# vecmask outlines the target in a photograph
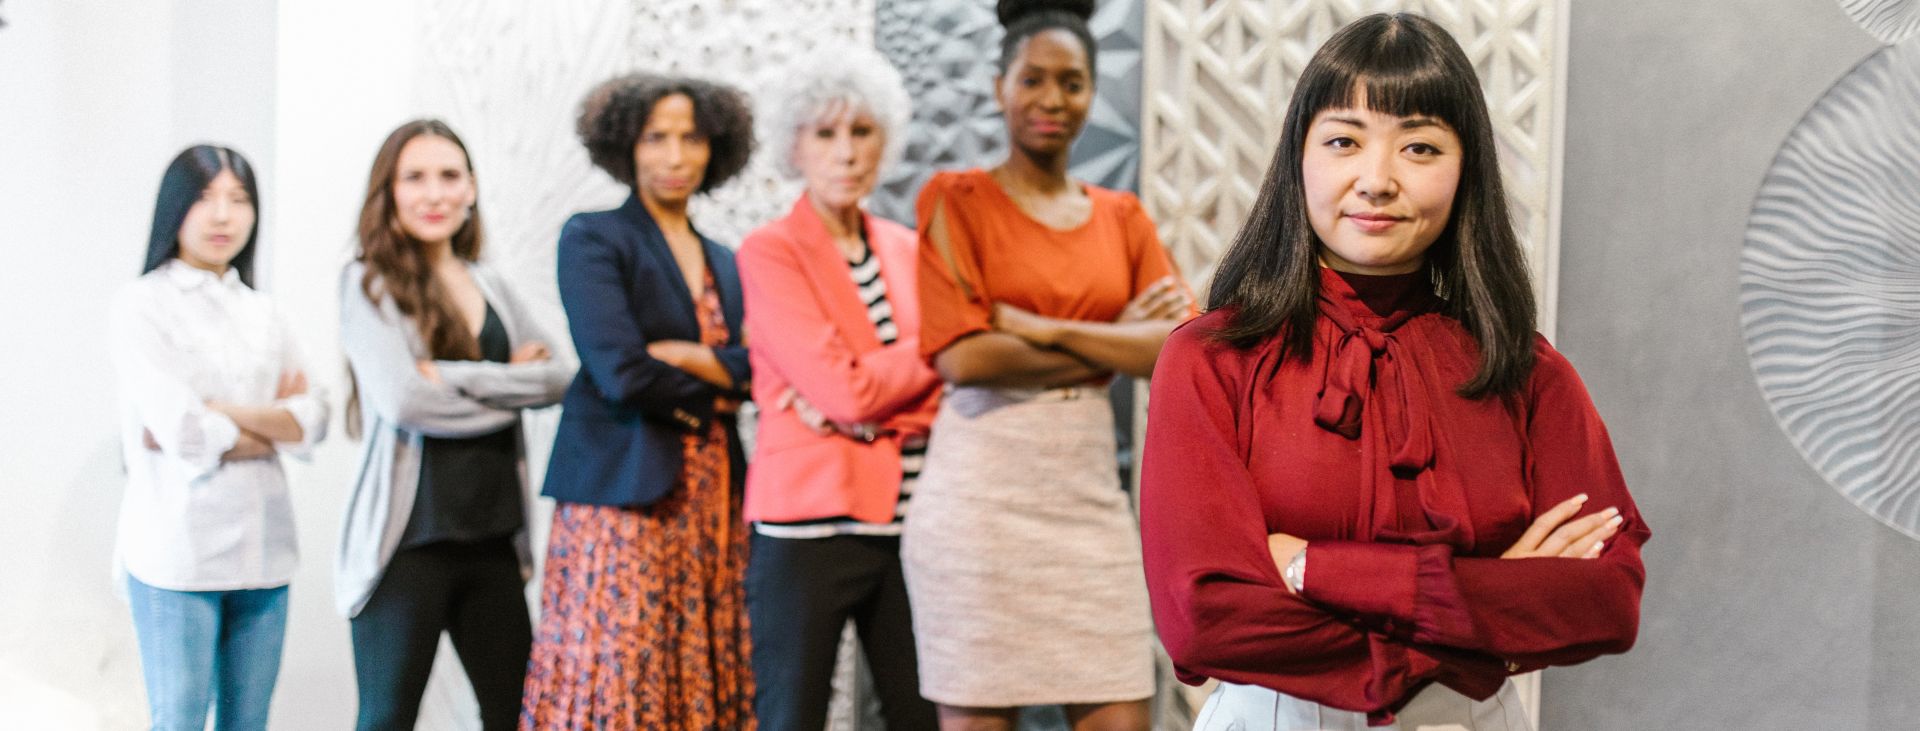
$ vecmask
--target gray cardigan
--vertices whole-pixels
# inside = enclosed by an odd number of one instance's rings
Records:
[[[360,288],[365,265],[352,261],[342,271],[339,286],[342,344],[357,384],[361,410],[362,451],[346,508],[335,564],[337,609],[350,618],[362,610],[395,552],[412,510],[418,485],[423,437],[460,438],[492,433],[515,422],[520,410],[558,404],[577,367],[560,340],[561,332],[547,328],[496,272],[481,264],[468,265],[470,273],[503,324],[512,346],[542,341],[554,356],[543,363],[509,364],[474,361],[437,361],[441,385],[421,377],[416,362],[430,356],[412,320],[399,313],[390,296],[371,303]],[[524,579],[531,579],[532,556],[526,527],[515,536]],[[521,432],[520,467],[523,498],[530,521],[533,496],[525,465],[525,432]]]

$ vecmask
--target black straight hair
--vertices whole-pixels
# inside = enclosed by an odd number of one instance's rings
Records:
[[[1003,27],[999,72],[1004,75],[1017,57],[1022,43],[1032,36],[1051,29],[1064,29],[1079,39],[1085,52],[1090,80],[1097,78],[1097,43],[1088,24],[1094,10],[1094,0],[999,0],[996,5],[997,18]]]
[[[1444,300],[1443,311],[1459,321],[1478,343],[1481,363],[1475,375],[1459,387],[1459,393],[1472,398],[1516,392],[1531,374],[1536,310],[1523,253],[1511,221],[1485,99],[1473,67],[1456,41],[1440,26],[1421,15],[1372,14],[1344,26],[1312,56],[1293,93],[1273,161],[1248,218],[1215,273],[1209,292],[1209,309],[1231,309],[1229,320],[1213,337],[1246,349],[1275,336],[1283,339],[1281,357],[1310,360],[1318,307],[1320,242],[1311,227],[1306,208],[1301,165],[1308,128],[1320,111],[1352,107],[1360,92],[1369,110],[1396,116],[1431,116],[1446,123],[1463,144],[1461,172],[1448,224],[1426,254],[1426,263]]]
[[[208,185],[223,171],[231,171],[239,181],[257,213],[245,244],[229,264],[246,286],[253,287],[253,257],[258,235],[260,198],[253,168],[243,155],[228,147],[202,144],[187,148],[174,158],[163,175],[157,199],[143,273],[151,272],[179,255],[179,231],[189,211],[200,199]]]

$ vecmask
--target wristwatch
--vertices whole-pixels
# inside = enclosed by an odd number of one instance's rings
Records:
[[[1284,568],[1282,574],[1283,580],[1290,590],[1297,595],[1303,594],[1304,588],[1304,576],[1306,568],[1306,551],[1304,548],[1296,553]]]

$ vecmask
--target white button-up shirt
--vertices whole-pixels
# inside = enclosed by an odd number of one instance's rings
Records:
[[[119,524],[115,562],[147,586],[180,591],[209,591],[276,587],[290,583],[298,558],[289,489],[278,457],[224,462],[221,455],[234,447],[241,430],[230,418],[205,406],[211,400],[242,405],[274,405],[286,409],[303,429],[301,442],[275,444],[279,453],[301,457],[324,436],[328,417],[326,401],[318,390],[276,401],[281,373],[304,370],[293,338],[266,295],[243,284],[232,269],[220,277],[175,259],[122,288],[112,305],[111,345],[120,388],[122,446],[128,478]],[[159,450],[148,450],[143,434],[151,434]]]

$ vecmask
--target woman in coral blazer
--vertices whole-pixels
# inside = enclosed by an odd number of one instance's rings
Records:
[[[939,378],[918,354],[917,239],[913,231],[865,212],[859,202],[873,189],[883,165],[903,148],[909,108],[898,74],[876,53],[837,52],[796,66],[805,70],[775,107],[763,135],[785,172],[805,179],[806,190],[787,215],[748,235],[738,254],[751,347],[754,399],[762,408],[755,451],[747,476],[745,517],[754,523],[747,593],[757,690],[755,711],[763,730],[821,729],[826,720],[837,645],[847,620],[853,619],[872,669],[887,729],[935,729],[935,708],[920,695],[911,617],[899,556],[902,521],[937,402]]]

